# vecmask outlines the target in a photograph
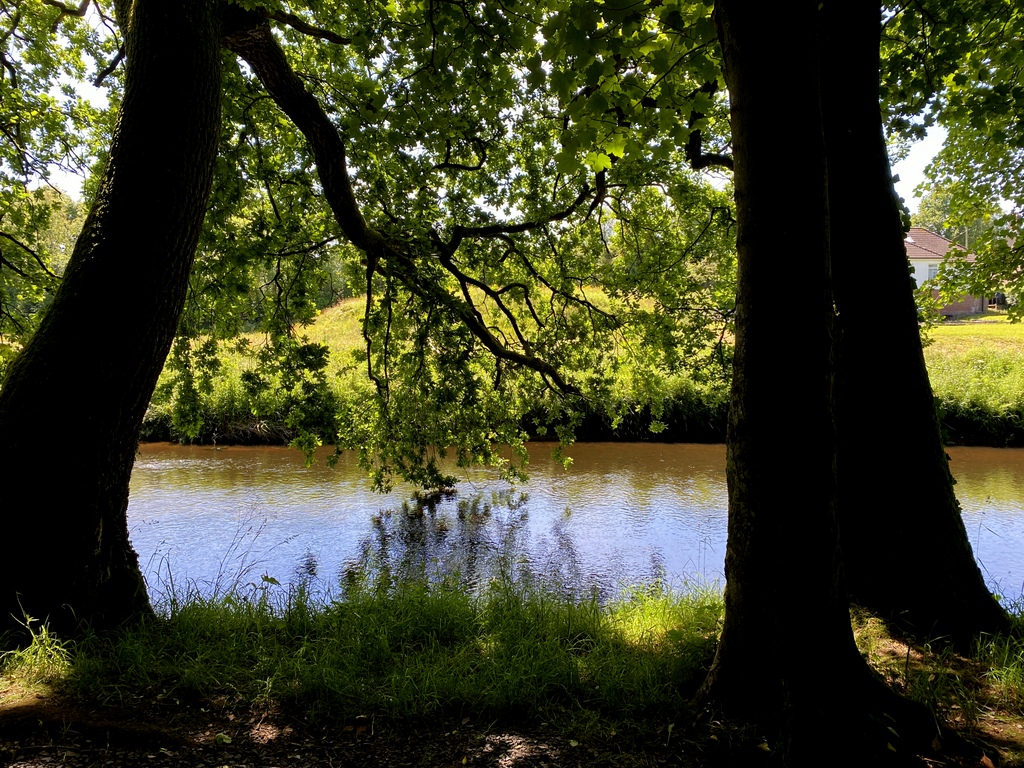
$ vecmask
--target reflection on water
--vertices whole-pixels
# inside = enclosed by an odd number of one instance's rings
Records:
[[[1024,594],[1024,449],[970,448],[948,448],[952,470],[957,480],[956,491],[961,503],[966,531],[985,578],[993,591],[1011,598]]]
[[[513,489],[504,489],[462,498],[449,494],[404,502],[399,509],[386,509],[372,517],[370,532],[360,543],[358,558],[344,564],[346,578],[368,574],[387,581],[407,575],[423,574],[429,577],[446,574],[456,574],[471,587],[505,571],[512,575],[530,565],[530,554],[524,540],[529,518],[527,494]]]
[[[306,584],[316,595],[337,594],[341,580],[369,572],[383,579],[411,572],[455,574],[472,586],[503,570],[552,578],[575,589],[609,595],[625,584],[663,578],[676,585],[688,580],[721,581],[725,551],[727,502],[724,446],[597,443],[574,446],[572,467],[567,471],[550,458],[546,446],[534,446],[529,484],[512,488],[482,470],[472,473],[456,494],[418,499],[411,488],[401,486],[389,496],[373,495],[352,457],[343,457],[334,470],[319,464],[306,468],[297,452],[280,448],[143,446],[133,474],[129,521],[133,541],[156,600],[170,587],[220,594],[233,586],[259,585],[264,574],[286,585]],[[1024,569],[1020,545],[1024,537],[1024,451],[950,448],[968,533],[990,585],[1006,596],[1020,595]]]

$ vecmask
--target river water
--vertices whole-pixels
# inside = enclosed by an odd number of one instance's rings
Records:
[[[307,469],[299,452],[284,448],[190,447],[162,444],[143,445],[133,471],[128,519],[131,536],[155,601],[194,590],[206,595],[265,587],[267,576],[287,588],[302,584],[320,598],[338,593],[341,581],[363,572],[375,575],[425,571],[430,577],[455,573],[468,583],[480,583],[500,570],[552,579],[564,587],[610,595],[629,585],[660,581],[675,587],[722,583],[726,536],[727,501],[724,445],[590,443],[572,447],[573,466],[567,470],[551,458],[548,445],[532,445],[529,483],[511,487],[483,469],[471,473],[453,497],[417,504],[411,488],[400,486],[387,497],[372,493],[353,456],[344,456],[333,469],[319,461]],[[1024,573],[1024,449],[949,448],[966,529],[990,588],[1011,599],[1021,596]]]

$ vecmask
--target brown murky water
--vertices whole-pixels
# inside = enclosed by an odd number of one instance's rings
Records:
[[[626,585],[662,580],[679,588],[689,582],[721,582],[726,540],[725,446],[597,443],[574,446],[572,468],[563,470],[544,445],[533,446],[529,483],[512,488],[484,470],[472,472],[454,497],[427,509],[410,504],[413,489],[400,487],[387,497],[372,493],[352,457],[344,457],[333,470],[320,463],[306,469],[298,452],[282,448],[143,446],[133,474],[129,521],[132,538],[155,596],[194,588],[206,594],[261,585],[264,574],[286,586],[303,583],[320,596],[335,593],[346,571],[394,572],[419,568],[431,574],[456,572],[472,584],[503,570],[545,576],[574,589],[611,594]],[[1021,594],[1024,569],[1024,450],[950,448],[968,533],[991,587],[1010,598]]]

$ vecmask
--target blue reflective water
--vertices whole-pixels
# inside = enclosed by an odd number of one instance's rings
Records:
[[[358,573],[393,574],[409,570],[459,574],[470,583],[490,578],[498,569],[544,575],[576,588],[610,595],[625,585],[660,580],[679,587],[688,582],[722,582],[725,549],[727,505],[724,446],[602,443],[574,446],[572,467],[565,471],[542,445],[533,447],[529,483],[512,488],[481,469],[471,474],[455,496],[416,502],[411,489],[400,487],[389,496],[374,495],[350,456],[333,469],[318,463],[306,468],[298,452],[281,448],[143,446],[134,470],[128,515],[132,539],[156,601],[172,589],[210,594],[265,585],[264,575],[288,587],[302,583],[319,595],[337,594],[341,580]],[[950,449],[967,530],[991,587],[1009,597],[1020,596],[1024,574],[1024,450]]]

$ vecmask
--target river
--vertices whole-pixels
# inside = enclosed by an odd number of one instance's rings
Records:
[[[299,452],[285,448],[189,447],[164,444],[142,445],[133,473],[128,513],[129,529],[152,594],[158,605],[173,593],[223,594],[233,588],[249,591],[280,581],[282,591],[302,584],[319,598],[339,593],[339,583],[355,575],[423,571],[432,577],[454,573],[475,584],[501,570],[551,579],[566,588],[609,595],[626,586],[659,581],[675,587],[722,583],[726,536],[725,450],[722,445],[592,443],[573,446],[571,469],[562,469],[545,444],[531,446],[530,482],[512,487],[483,470],[472,471],[454,496],[427,505],[413,502],[413,489],[400,486],[389,496],[374,495],[352,456],[344,456],[333,469],[320,461],[306,468]],[[1010,599],[1022,595],[1024,569],[1024,449],[949,448],[966,529],[990,588]]]

